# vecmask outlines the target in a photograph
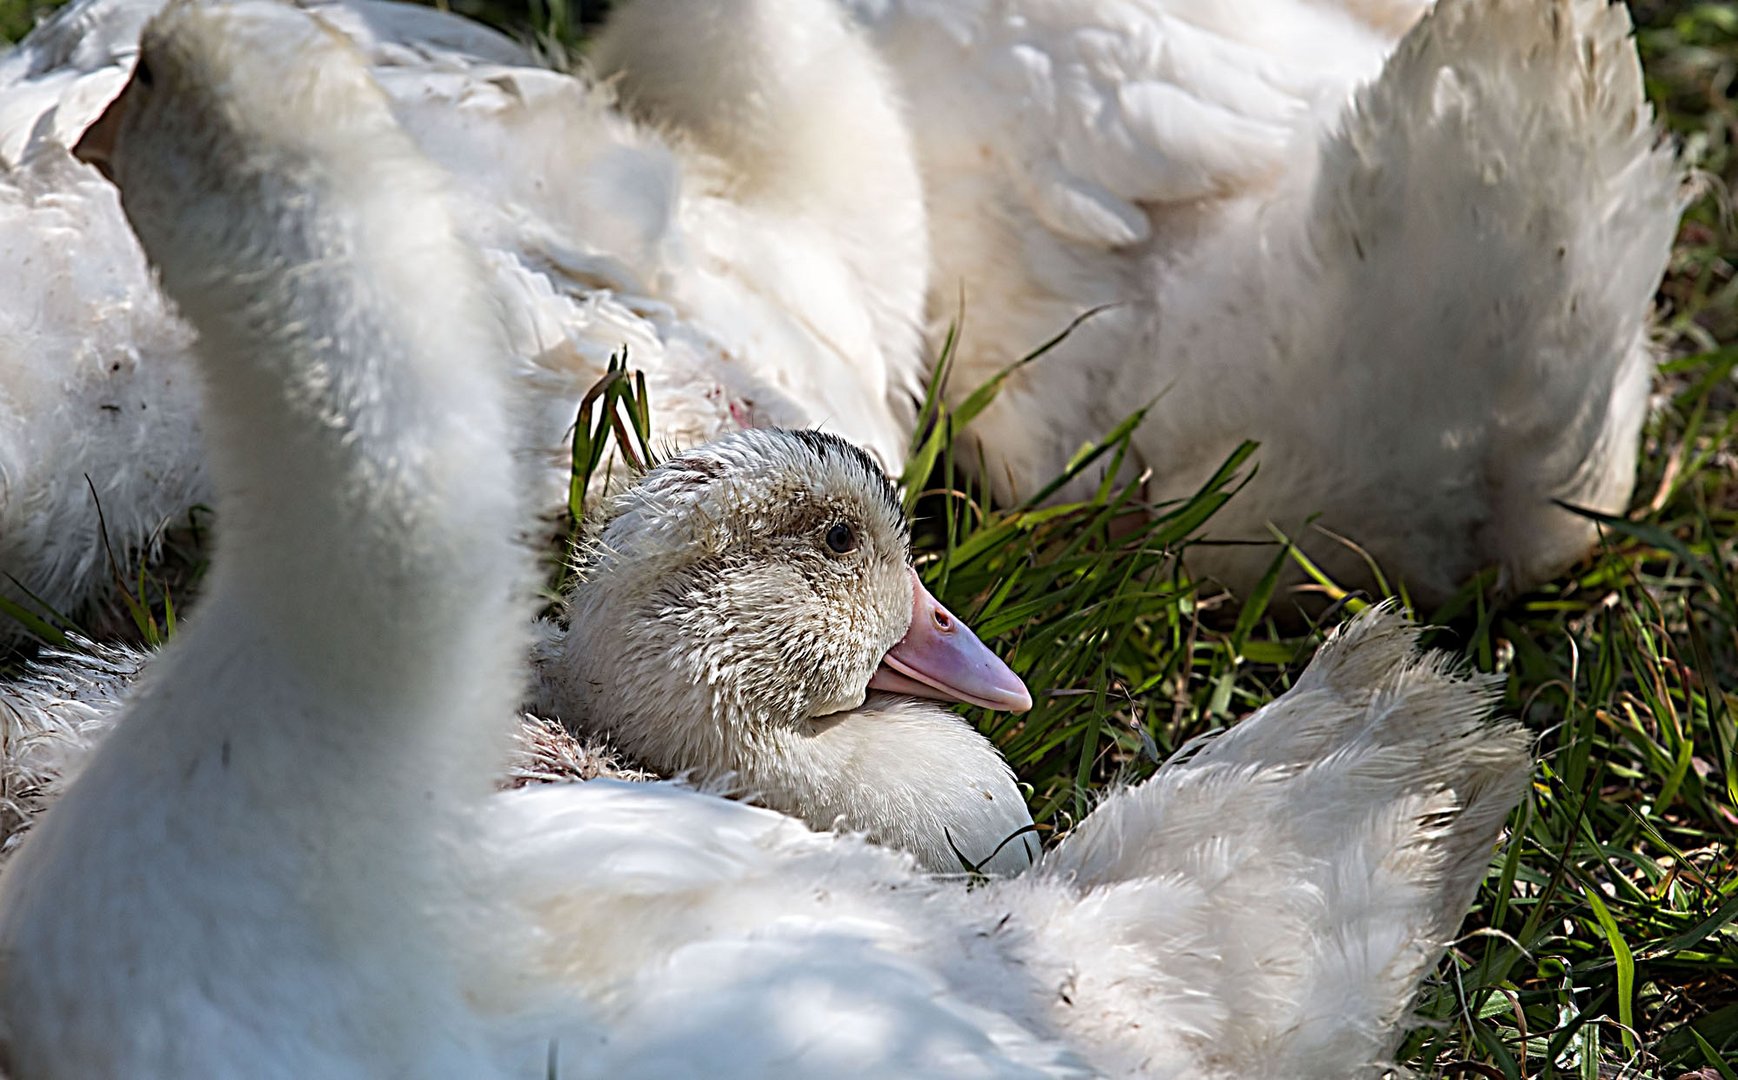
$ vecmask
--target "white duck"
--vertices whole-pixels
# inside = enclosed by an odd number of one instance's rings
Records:
[[[1052,352],[1017,373],[971,430],[986,459],[985,478],[1005,497],[1033,494],[1073,455],[1145,402],[1156,402],[1134,439],[1133,474],[1150,467],[1155,500],[1192,494],[1245,437],[1261,441],[1258,474],[1208,526],[1209,537],[1265,543],[1194,548],[1190,565],[1245,591],[1276,558],[1270,522],[1348,585],[1370,581],[1366,555],[1318,528],[1350,539],[1423,598],[1441,597],[1484,566],[1499,565],[1509,586],[1524,589],[1556,573],[1592,545],[1595,526],[1555,502],[1621,514],[1631,491],[1651,368],[1648,316],[1683,206],[1682,173],[1652,120],[1625,6],[1600,0],[964,0],[845,0],[869,27],[909,100],[930,213],[933,323],[944,326],[963,309],[965,326],[949,391],[956,401],[1091,308],[1109,304]]]
[[[685,58],[667,77],[679,82],[709,71],[706,110],[641,122],[614,108],[612,89],[546,69],[511,41],[466,20],[425,8],[363,0],[303,0],[362,49],[402,122],[429,154],[451,172],[468,234],[483,246],[528,391],[513,445],[549,464],[542,512],[566,500],[567,437],[578,401],[621,349],[648,377],[658,441],[690,445],[745,425],[833,426],[867,447],[890,469],[901,463],[915,413],[927,249],[916,163],[887,78],[862,37],[833,6],[790,0],[687,1],[684,10],[719,22],[708,35],[684,35]],[[160,527],[210,497],[195,418],[190,330],[164,306],[109,186],[67,150],[117,91],[133,62],[139,28],[163,0],[80,0],[57,13],[0,60],[0,261],[13,285],[0,300],[0,597],[71,614],[114,581],[108,558],[151,548]],[[0,617],[0,644],[23,629]]]
[[[668,459],[615,499],[567,598],[574,631],[565,635],[546,626],[534,651],[543,688],[535,707],[591,735],[605,735],[637,765],[747,794],[818,829],[841,828],[912,853],[927,870],[1008,874],[1026,870],[1039,855],[1031,817],[1005,760],[988,740],[946,709],[904,696],[910,694],[1021,712],[1032,704],[1021,681],[925,589],[910,567],[907,523],[893,486],[865,451],[826,433],[767,430],[741,433]],[[3,853],[66,784],[115,720],[150,656],[134,649],[83,642],[81,654],[53,653],[0,687],[0,847]],[[527,717],[527,739],[544,738],[541,717]],[[580,745],[597,757],[596,741]]]
[[[147,28],[139,70],[87,153],[109,138],[124,204],[167,290],[196,328],[222,530],[202,615],[168,646],[114,731],[0,876],[0,1059],[17,1076],[53,1077],[707,1076],[1372,1075],[1394,1041],[1414,986],[1453,929],[1527,772],[1523,736],[1487,720],[1488,688],[1412,655],[1414,635],[1389,614],[1365,619],[1328,645],[1285,698],[1144,786],[1112,797],[1033,874],[969,891],[916,874],[906,859],[847,839],[811,834],[781,815],[671,787],[591,783],[492,793],[521,649],[527,560],[512,541],[514,469],[486,272],[459,237],[440,172],[418,153],[349,45],[295,9],[257,0],[233,6],[172,5]]]

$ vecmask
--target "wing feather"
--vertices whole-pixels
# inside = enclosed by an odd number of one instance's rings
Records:
[[[1286,167],[1293,144],[1318,116],[1375,71],[1398,34],[1426,5],[1420,0],[1335,4],[1237,2],[1205,6],[1181,0],[1006,0],[1002,3],[859,0],[855,5],[906,79],[919,137],[974,138],[992,147],[996,167],[1006,170],[1034,216],[1068,240],[1119,247],[1147,240],[1149,205],[1190,202],[1261,184]]]

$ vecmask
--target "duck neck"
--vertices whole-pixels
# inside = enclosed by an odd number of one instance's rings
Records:
[[[218,490],[218,545],[205,599],[129,698],[126,715],[0,878],[0,951],[20,963],[0,966],[0,1011],[30,1030],[57,1025],[30,1045],[89,1048],[63,1068],[38,1054],[20,1069],[32,1075],[216,1075],[256,1055],[284,1075],[478,1075],[465,1027],[443,1022],[464,1013],[453,917],[477,896],[466,856],[475,813],[500,764],[522,661],[522,554],[513,542],[516,478],[506,450],[505,377],[474,257],[456,237],[431,171],[380,108],[364,153],[258,170],[175,223],[129,201],[127,210],[170,294],[199,332],[209,453]]]
[[[526,553],[514,542],[518,485],[508,450],[503,347],[474,253],[458,238],[434,171],[397,128],[382,126],[360,153],[242,173],[190,230],[159,235],[148,206],[126,206],[148,249],[158,252],[164,286],[199,332],[207,446],[218,495],[217,545],[207,595],[184,636],[165,651],[154,686],[176,685],[176,701],[145,695],[128,724],[160,752],[182,758],[218,752],[250,796],[239,801],[274,819],[296,800],[295,818],[309,833],[380,830],[385,842],[438,799],[456,805],[489,792],[504,751],[523,658]]]
[[[938,772],[969,771],[976,762],[958,759],[959,741],[949,737],[966,726],[941,707],[916,704],[909,711],[886,708],[891,698],[874,694],[862,706],[836,714],[808,719],[797,724],[741,722],[741,726],[758,732],[746,745],[739,768],[744,789],[763,793],[774,805],[807,816],[841,815],[849,827],[861,831],[869,827],[863,814],[847,808],[861,801],[850,793],[870,790],[889,807],[936,801],[945,796],[932,788]]]
[[[615,12],[588,56],[596,72],[616,85],[626,108],[639,117],[678,132],[723,163],[738,183],[737,195],[845,212],[888,198],[887,184],[920,206],[915,159],[892,79],[864,36],[840,9],[794,0],[640,0]]]
[[[517,511],[497,364],[503,353],[469,253],[457,240],[433,193],[406,213],[406,193],[429,184],[417,170],[384,177],[382,164],[301,199],[274,198],[268,204],[283,207],[272,264],[241,275],[232,268],[182,301],[203,337],[209,446],[220,502],[212,603],[254,613],[279,665],[295,665],[322,697],[386,719],[428,705],[433,715],[471,716],[483,736],[505,718],[513,687],[505,677],[522,663],[517,629],[524,557],[510,539]],[[383,732],[382,749],[403,769],[409,741]],[[241,290],[232,283],[252,279],[279,283]],[[406,717],[406,725],[427,727],[424,717]]]
[[[1037,850],[1019,835],[1032,821],[1006,763],[990,742],[939,704],[874,693],[861,707],[801,724],[768,727],[742,767],[741,786],[772,807],[803,818],[816,828],[838,827],[912,853],[926,870],[945,873],[962,871],[962,858],[994,874],[1019,872],[1029,866]]]

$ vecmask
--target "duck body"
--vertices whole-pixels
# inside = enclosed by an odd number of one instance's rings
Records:
[[[1246,438],[1260,441],[1255,476],[1205,530],[1213,538],[1270,542],[1196,548],[1190,564],[1240,591],[1252,587],[1275,558],[1272,525],[1343,582],[1369,584],[1371,560],[1427,598],[1442,597],[1482,567],[1499,565],[1509,586],[1525,589],[1561,569],[1593,543],[1594,527],[1556,502],[1621,514],[1630,492],[1651,364],[1647,318],[1682,208],[1681,171],[1651,120],[1625,8],[1595,0],[1410,0],[1372,4],[1122,2],[879,3],[853,3],[911,100],[930,213],[934,323],[965,317],[950,393],[961,397],[1093,308],[1103,307],[1051,352],[1018,372],[974,427],[990,483],[1003,498],[1035,493],[1082,447],[1150,400],[1154,404],[1133,440],[1156,500],[1190,496]]]
[[[31,153],[0,168],[0,264],[9,268],[7,300],[0,307],[0,571],[0,595],[30,606],[25,588],[59,611],[69,611],[99,583],[112,580],[104,527],[120,551],[153,551],[162,527],[209,497],[209,483],[199,454],[196,377],[187,357],[193,334],[170,314],[121,215],[113,187],[58,148]],[[6,617],[0,641],[12,638],[22,628]]]
[[[748,425],[837,426],[896,469],[913,424],[922,362],[918,339],[927,265],[921,196],[909,139],[871,49],[833,8],[808,4],[796,21],[772,19],[773,0],[752,0],[723,23],[736,34],[694,39],[688,72],[717,52],[734,56],[752,26],[786,25],[791,40],[771,43],[779,65],[754,68],[770,87],[722,122],[698,115],[639,117],[617,107],[612,89],[543,68],[515,43],[464,19],[408,4],[311,0],[306,6],[361,48],[406,130],[450,174],[467,233],[483,248],[522,377],[514,447],[547,467],[538,512],[556,515],[564,505],[576,404],[621,353],[648,377],[657,442],[687,446]],[[164,304],[107,185],[68,150],[118,90],[134,60],[138,31],[160,0],[84,0],[57,13],[1,60],[1,195],[14,203],[7,251],[43,299],[25,294],[0,314],[22,330],[0,340],[0,406],[18,414],[0,448],[1,568],[19,581],[6,595],[70,614],[106,587],[108,552],[149,551],[159,528],[211,497],[197,425],[189,327]],[[844,130],[838,115],[850,115],[859,170],[801,133]],[[89,473],[109,529],[106,546],[83,475]],[[767,153],[783,149],[779,185],[766,179]],[[654,80],[616,78],[651,95]],[[789,146],[768,142],[787,129]]]
[[[119,724],[0,875],[0,1048],[11,1071],[38,1079],[154,1076],[1071,1076],[1375,1076],[1398,1035],[1414,985],[1450,935],[1527,772],[1523,736],[1488,720],[1489,688],[1414,655],[1415,633],[1390,613],[1367,617],[1325,647],[1293,691],[1167,775],[1105,803],[1034,873],[969,891],[917,872],[907,856],[808,830],[787,816],[677,788],[595,782],[493,794],[517,683],[529,560],[513,541],[517,468],[503,438],[511,413],[485,268],[454,222],[442,175],[402,132],[357,52],[293,7],[250,1],[170,7],[144,33],[143,67],[110,114],[108,157],[152,262],[198,332],[222,527],[203,617],[168,645]],[[432,282],[450,302],[425,312],[410,301]]]
[[[1275,528],[1341,581],[1368,584],[1372,561],[1430,600],[1492,564],[1512,589],[1538,583],[1586,550],[1594,527],[1557,504],[1622,512],[1645,406],[1648,308],[1682,205],[1677,164],[1657,143],[1623,9],[1593,0],[1222,4],[1211,14],[1167,2],[850,3],[874,50],[826,4],[751,0],[716,8],[683,0],[642,0],[619,11],[593,54],[611,89],[543,69],[511,42],[440,12],[350,0],[314,6],[363,48],[405,127],[456,179],[467,229],[485,245],[528,390],[514,442],[548,466],[543,512],[560,507],[572,407],[622,349],[648,376],[658,437],[687,446],[744,426],[830,424],[893,468],[902,461],[923,366],[914,327],[969,316],[949,391],[965,395],[1087,310],[1102,309],[1009,383],[975,427],[991,486],[1004,500],[1033,492],[1135,406],[1155,402],[1134,441],[1158,501],[1190,495],[1246,437],[1261,441],[1260,470],[1208,530],[1214,539],[1271,541]],[[136,258],[122,253],[104,270],[42,277],[66,317],[16,319],[9,440],[1,565],[51,607],[69,611],[103,587],[107,556],[81,476],[90,474],[115,548],[149,548],[158,528],[210,494],[192,429],[185,326],[159,315]],[[157,0],[87,0],[58,15],[0,63],[8,100],[0,140],[19,192],[40,189],[86,233],[128,246],[119,217],[64,150],[124,78],[137,29]],[[1236,544],[1197,547],[1192,566],[1241,591],[1261,577],[1276,549]],[[17,201],[14,236],[63,248],[43,198]]]

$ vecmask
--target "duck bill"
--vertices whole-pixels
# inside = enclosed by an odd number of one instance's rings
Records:
[[[921,697],[972,704],[999,711],[1023,712],[1031,708],[1032,700],[1023,682],[975,636],[971,629],[936,600],[912,571],[913,607],[911,622],[905,637],[886,654],[868,684],[870,688]]]
[[[129,83],[96,120],[85,131],[71,151],[78,160],[95,167],[109,182],[114,183],[112,161],[128,96]]]

